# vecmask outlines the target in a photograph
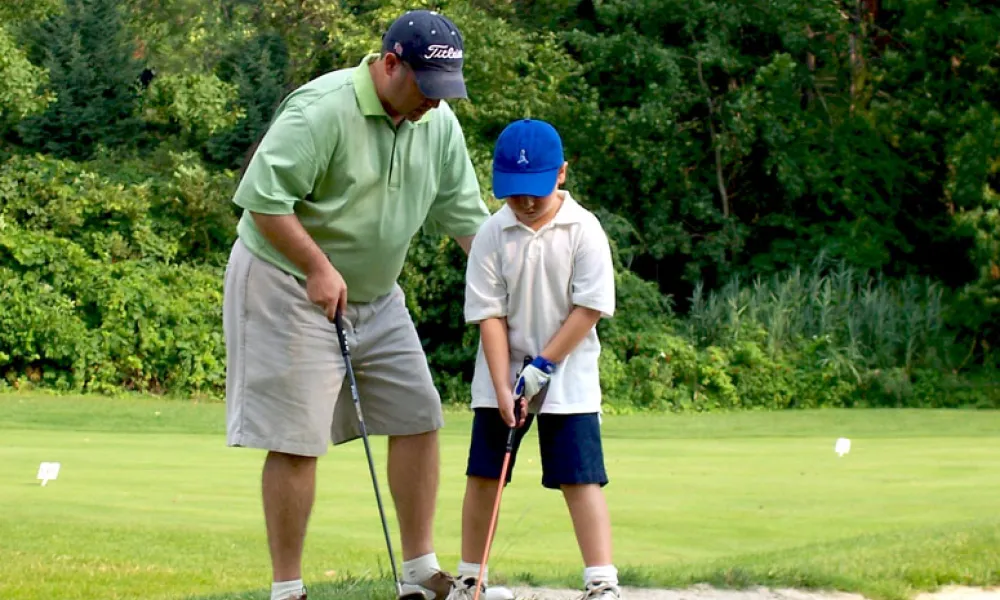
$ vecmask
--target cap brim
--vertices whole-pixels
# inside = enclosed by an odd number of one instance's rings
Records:
[[[542,197],[550,195],[556,187],[559,168],[541,172],[524,172],[510,173],[493,171],[493,194],[497,199],[513,196],[525,195],[529,196]]]
[[[468,97],[463,75],[461,71],[422,70],[424,71],[413,71],[419,88],[424,96],[431,99],[446,99],[459,98],[464,99]]]

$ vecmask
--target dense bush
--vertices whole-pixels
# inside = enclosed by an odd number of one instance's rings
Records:
[[[853,406],[997,406],[1000,334],[1000,116],[994,100],[1000,93],[1000,12],[987,3],[860,2],[853,13],[803,0],[756,6],[700,0],[521,0],[499,3],[441,0],[432,4],[455,18],[467,40],[469,101],[454,102],[487,200],[492,143],[506,122],[528,116],[551,120],[564,134],[571,192],[599,215],[613,241],[619,299],[617,317],[601,323],[603,384],[610,410],[703,410]],[[287,90],[331,69],[356,64],[408,2],[309,2],[43,0],[0,4],[0,371],[9,384],[98,391],[129,389],[221,396],[224,380],[220,306],[223,270],[239,215],[230,200],[239,168]],[[466,402],[477,335],[461,318],[465,256],[453,241],[422,234],[414,240],[401,282],[445,400]]]

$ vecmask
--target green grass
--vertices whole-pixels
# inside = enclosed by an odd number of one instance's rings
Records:
[[[679,586],[700,582],[729,586],[759,584],[843,589],[892,600],[945,583],[1000,584],[1000,412],[863,410],[691,415],[629,415],[604,418],[610,485],[606,489],[614,525],[616,558],[625,584]],[[224,406],[138,398],[105,399],[0,394],[0,598],[82,600],[87,599],[268,600],[269,568],[258,489],[262,452],[224,447]],[[387,559],[361,442],[334,449],[320,464],[317,498],[306,548],[305,572],[312,600],[391,598]],[[505,498],[491,565],[492,580],[578,586],[580,561],[566,510],[559,494],[541,488],[535,433],[531,433]],[[436,528],[437,550],[444,567],[455,568],[469,415],[461,411],[449,414],[442,436],[442,479]],[[34,478],[41,461],[61,461],[59,479],[42,488]],[[853,450],[841,459],[832,450],[837,436],[852,438]],[[385,440],[373,438],[377,464],[384,465]]]

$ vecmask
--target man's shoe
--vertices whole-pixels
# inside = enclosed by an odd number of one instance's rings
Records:
[[[455,586],[446,600],[475,600],[476,580],[474,577],[466,577],[464,580],[455,580]],[[480,594],[480,600],[514,600],[514,594],[507,588],[496,586],[492,587],[482,586]]]
[[[401,591],[400,600],[446,600],[449,596],[454,587],[455,579],[449,574],[443,571],[437,571],[428,579],[416,584],[406,583],[401,583]]]
[[[579,600],[621,600],[622,598],[620,589],[617,585],[605,582],[592,582],[586,585],[585,591]]]

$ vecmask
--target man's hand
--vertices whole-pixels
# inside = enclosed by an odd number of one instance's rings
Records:
[[[512,394],[516,397],[522,396],[529,400],[539,393],[547,384],[551,376],[556,370],[555,364],[551,362],[539,354],[520,372]]]
[[[329,261],[325,260],[320,262],[307,273],[306,288],[308,299],[322,308],[330,321],[334,321],[338,308],[341,312],[346,309],[347,299],[347,291],[346,284],[340,273],[335,269]]]
[[[527,400],[522,397],[515,400],[511,390],[509,388],[498,393],[498,407],[502,418],[509,427],[519,427],[523,426],[526,420],[527,412]],[[515,401],[518,409],[515,412]]]

